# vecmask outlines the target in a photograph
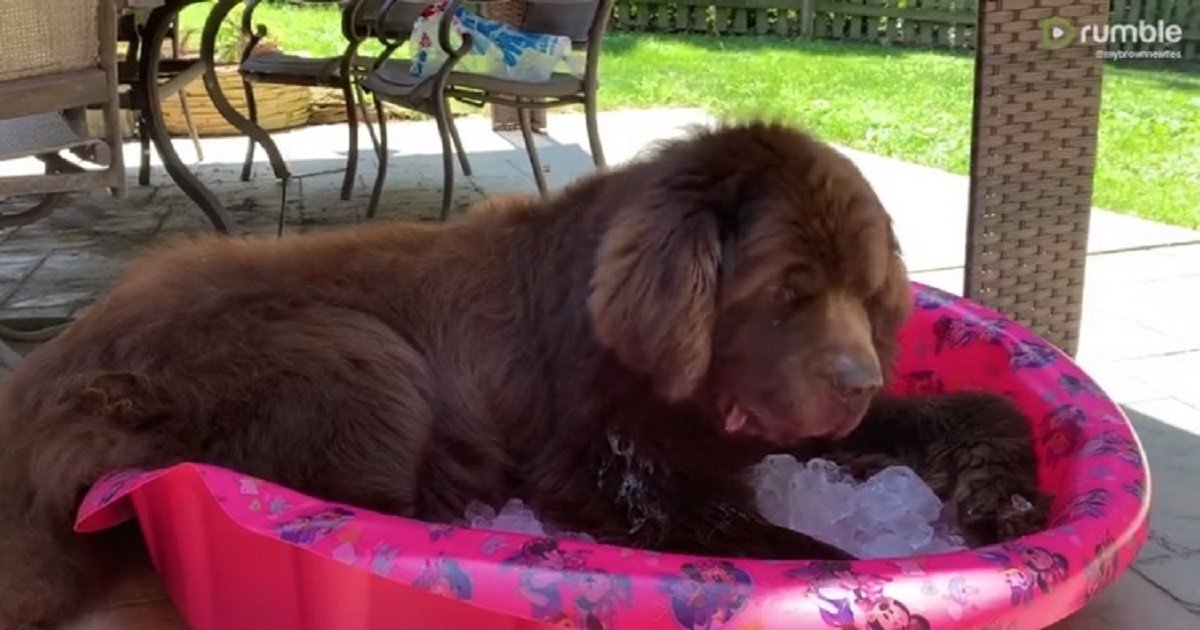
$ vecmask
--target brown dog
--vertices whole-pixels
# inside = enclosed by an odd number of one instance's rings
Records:
[[[585,179],[547,200],[505,201],[444,226],[383,225],[278,241],[211,239],[165,249],[136,263],[106,298],[58,338],[42,347],[5,385],[0,410],[0,629],[56,618],[72,609],[93,565],[87,547],[104,540],[71,535],[71,521],[82,492],[104,472],[125,466],[155,467],[191,459],[229,467],[328,499],[432,521],[456,520],[470,501],[524,497],[547,521],[612,542],[681,552],[836,559],[846,554],[800,534],[766,524],[755,512],[743,472],[766,454],[835,438],[889,435],[891,423],[924,422],[923,411],[906,414],[901,401],[855,432],[884,380],[909,303],[907,278],[887,214],[855,167],[831,148],[787,127],[757,123],[725,128],[667,144],[649,159]],[[960,410],[966,419],[927,439],[944,441],[960,426],[980,436],[1019,432],[1024,422],[995,398]],[[1032,471],[1030,443],[1002,442],[978,460]],[[894,453],[932,477],[951,463],[911,449]],[[987,498],[979,509],[994,522],[1003,501]],[[969,486],[958,477],[943,490],[949,495]],[[1029,479],[1018,475],[1009,485],[1026,491]]]

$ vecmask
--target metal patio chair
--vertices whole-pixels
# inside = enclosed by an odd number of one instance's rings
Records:
[[[452,48],[448,35],[449,20],[442,20],[438,42],[448,59],[434,76],[417,79],[410,74],[410,62],[392,59],[386,51],[363,85],[379,102],[390,102],[428,114],[436,119],[443,146],[443,192],[441,219],[448,217],[453,196],[454,170],[450,144],[455,144],[464,173],[470,175],[469,162],[461,147],[448,104],[451,99],[477,106],[486,104],[512,106],[518,111],[527,152],[539,192],[546,194],[546,185],[533,135],[529,111],[584,104],[590,146],[595,165],[602,168],[605,163],[597,122],[598,65],[603,38],[614,0],[504,0],[485,2],[486,15],[521,29],[570,37],[575,47],[584,51],[584,76],[580,78],[568,73],[555,72],[547,83],[528,83],[471,72],[456,71],[455,67],[469,49],[469,35],[457,50]],[[375,216],[386,174],[381,164],[367,216]],[[380,133],[381,155],[386,155],[386,133]],[[449,15],[460,2],[447,3],[446,11]]]

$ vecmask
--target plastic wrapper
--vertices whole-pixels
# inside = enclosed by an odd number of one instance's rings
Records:
[[[472,47],[456,66],[457,71],[479,73],[503,79],[532,83],[547,82],[555,71],[562,70],[581,77],[584,69],[582,56],[574,53],[570,39],[564,36],[528,32],[480,16],[459,5],[451,17],[451,45],[456,48],[462,45],[464,32],[471,35]],[[412,75],[419,77],[432,76],[445,62],[448,56],[439,43],[438,31],[445,14],[445,2],[428,7],[415,23],[410,41],[413,62],[411,67]]]

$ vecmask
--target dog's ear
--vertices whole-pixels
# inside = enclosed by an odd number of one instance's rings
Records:
[[[721,246],[718,216],[706,206],[702,196],[682,191],[660,190],[641,203],[620,209],[602,236],[590,288],[588,308],[599,343],[611,349],[626,367],[651,377],[658,394],[673,403],[691,397],[709,370],[716,313]]]
[[[909,277],[899,244],[893,230],[889,224],[888,251],[877,252],[881,260],[875,261],[884,268],[884,281],[880,290],[867,303],[868,311],[872,326],[873,340],[886,381],[891,380],[894,361],[898,351],[898,334],[901,327],[911,314],[912,302]]]

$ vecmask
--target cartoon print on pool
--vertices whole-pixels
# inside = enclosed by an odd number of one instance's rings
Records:
[[[603,570],[590,570],[574,575],[570,581],[576,590],[575,605],[580,614],[580,626],[589,630],[600,630],[613,627],[616,620],[618,606],[630,606],[633,602],[632,585],[628,577],[611,574]]]
[[[997,344],[1003,339],[1004,330],[1007,326],[1007,320],[995,317],[985,318],[969,316],[942,315],[933,325],[933,333],[935,340],[935,355],[947,349],[963,348],[978,342]]]
[[[1104,537],[1094,548],[1094,559],[1087,567],[1085,572],[1086,580],[1085,601],[1090,601],[1109,586],[1114,583],[1119,573],[1119,557],[1115,542],[1110,532],[1106,532]]]
[[[373,549],[370,562],[370,569],[372,572],[385,577],[390,575],[400,550],[400,549],[383,542],[381,542]]]
[[[1123,486],[1126,492],[1139,500],[1144,500],[1146,495],[1146,488],[1144,480],[1139,478],[1128,482]]]
[[[586,552],[560,549],[556,540],[552,538],[537,538],[524,543],[519,551],[502,562],[504,566],[515,567],[521,570],[518,591],[529,604],[532,618],[539,621],[560,623],[564,618],[570,619],[569,612],[565,609],[563,596],[560,590],[572,572],[584,571],[586,564]]]
[[[1071,497],[1063,508],[1052,519],[1051,526],[1057,526],[1074,521],[1087,518],[1100,519],[1104,517],[1111,499],[1111,494],[1106,488],[1094,488]]]
[[[963,577],[955,574],[948,579],[944,593],[940,591],[933,580],[926,581],[922,587],[922,594],[930,598],[939,598],[946,602],[946,612],[953,620],[960,620],[968,612],[977,608],[973,600],[980,592],[979,588],[973,586]]]
[[[1065,556],[1037,546],[1016,545],[1015,549],[1022,563],[1033,575],[1035,583],[1039,590],[1044,593],[1048,593],[1052,587],[1065,580],[1068,574],[1068,562]]]
[[[480,548],[481,553],[486,556],[492,556],[509,546],[507,539],[502,535],[498,534],[486,538]]]
[[[470,577],[454,559],[441,556],[434,559],[427,559],[421,572],[411,584],[415,587],[445,597],[461,600],[471,600],[473,592],[472,583]]]
[[[285,512],[291,507],[283,496],[275,495],[270,498],[268,504],[268,513],[270,517],[274,518],[279,516]]]
[[[1081,374],[1071,374],[1065,372],[1059,375],[1058,382],[1059,386],[1071,396],[1074,397],[1083,394],[1087,394],[1093,397],[1100,398],[1104,396],[1103,392],[1093,380],[1086,376]]]
[[[954,576],[949,581],[947,585],[947,597],[956,607],[952,610],[960,615],[974,608],[972,599],[981,592],[977,587],[973,586],[963,576]]]
[[[337,536],[338,545],[332,551],[332,557],[336,560],[344,564],[353,566],[358,562],[359,558],[356,546],[361,535],[360,529],[356,527],[348,527],[341,530]]]
[[[686,630],[713,630],[726,627],[746,605],[752,590],[752,580],[747,572],[727,560],[705,560],[683,564],[680,570],[682,576],[670,576],[663,587],[669,596],[672,613],[678,625]]]
[[[1009,362],[1010,368],[1014,371],[1026,368],[1040,368],[1048,366],[1056,362],[1059,357],[1058,353],[1048,345],[1039,342],[1027,340],[1016,340],[1010,344],[1009,351],[1010,358]]]
[[[434,543],[452,538],[457,529],[456,525],[442,524],[432,524],[428,526],[429,541]]]
[[[877,576],[856,574],[852,569],[850,563],[839,561],[815,562],[805,566],[785,571],[784,575],[789,578],[808,581],[808,595],[816,600],[822,619],[827,625],[840,628],[853,626],[854,620],[853,602],[857,597],[869,598],[882,594],[883,579]]]
[[[914,303],[918,309],[929,310],[936,310],[944,307],[952,303],[958,298],[954,295],[948,292],[932,287],[923,287],[915,292]]]
[[[980,550],[977,555],[990,564],[999,565],[1010,590],[1010,601],[1013,606],[1030,605],[1038,591],[1044,594],[1049,593],[1052,588],[1066,579],[1068,573],[1069,563],[1065,556],[1038,546],[1031,546],[1017,542],[1004,545],[999,549]]]
[[[790,578],[808,580],[808,593],[817,603],[823,622],[828,626],[845,630],[928,630],[930,624],[926,618],[913,612],[902,602],[886,595],[884,591],[889,579],[877,575],[856,573],[851,570],[851,564],[844,562],[817,562],[802,568],[786,571],[785,575]]]
[[[1131,465],[1140,469],[1142,465],[1142,457],[1137,444],[1133,439],[1113,431],[1108,431],[1093,438],[1086,443],[1081,450],[1082,455],[1088,457],[1113,456]]]
[[[255,496],[259,494],[259,480],[251,477],[240,477],[238,480],[240,494],[250,496]]]
[[[1036,591],[1034,574],[1025,567],[1015,565],[1006,568],[1003,573],[1010,590],[1010,602],[1014,606],[1031,604]]]
[[[1043,417],[1039,440],[1042,447],[1043,456],[1047,464],[1053,466],[1074,456],[1079,448],[1087,418],[1086,413],[1080,408],[1070,404],[1066,404],[1058,407]]]
[[[309,545],[330,534],[342,526],[353,517],[353,513],[349,510],[339,507],[332,507],[310,514],[302,515],[278,525],[278,530],[280,538],[288,542],[304,545]]]
[[[106,484],[104,491],[96,501],[96,507],[102,507],[108,505],[127,485],[129,482],[140,475],[142,471],[132,470],[123,470],[111,474],[97,482],[97,485],[101,484]]]
[[[860,626],[855,626],[855,630],[930,630],[931,625],[927,619],[921,615],[912,613],[903,603],[893,598],[882,596],[873,601],[859,604],[864,610],[864,624]]]

